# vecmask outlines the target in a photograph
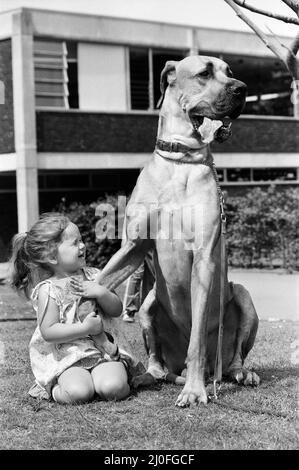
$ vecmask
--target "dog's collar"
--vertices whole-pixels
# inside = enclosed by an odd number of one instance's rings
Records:
[[[206,159],[202,160],[194,159],[190,154],[193,152],[202,149],[195,149],[183,144],[176,142],[170,142],[159,139],[157,139],[156,144],[156,149],[164,152],[173,153],[183,153],[183,156],[177,159],[169,157],[160,153],[158,154],[165,159],[171,161],[175,163],[186,163],[201,164],[209,166],[212,166],[213,162],[213,158],[210,154]]]
[[[156,148],[163,151],[178,153],[186,153],[191,151],[192,149],[188,146],[185,145],[178,142],[170,142],[159,139],[157,139],[156,144]]]

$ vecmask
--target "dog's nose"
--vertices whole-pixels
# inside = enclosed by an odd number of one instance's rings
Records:
[[[245,96],[246,92],[247,92],[247,88],[246,84],[240,81],[236,80],[231,86],[233,94],[237,96]]]

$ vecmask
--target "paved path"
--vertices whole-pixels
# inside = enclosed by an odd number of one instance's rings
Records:
[[[299,320],[299,273],[293,274],[288,274],[278,271],[270,271],[231,269],[229,272],[229,280],[234,282],[243,284],[249,291],[253,299],[259,318],[263,320],[277,321],[280,320]],[[32,311],[30,303],[21,299],[7,286],[0,286],[0,318],[7,318],[14,316],[18,317],[31,315]],[[5,277],[8,267],[8,263],[0,263],[0,279]],[[120,287],[119,292],[123,292]]]
[[[258,315],[260,319],[281,320],[299,320],[299,273],[291,274],[286,274],[282,272],[251,270],[234,270],[229,270],[229,280],[234,282],[243,284],[250,293],[253,299]]]

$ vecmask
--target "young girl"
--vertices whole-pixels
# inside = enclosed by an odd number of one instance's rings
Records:
[[[117,295],[97,283],[97,276],[100,271],[95,268],[85,268],[85,248],[78,227],[62,214],[56,213],[47,213],[42,215],[29,232],[15,236],[13,243],[13,270],[12,283],[15,288],[24,292],[27,298],[31,297],[38,324],[29,345],[30,358],[32,369],[37,383],[28,391],[32,397],[52,398],[59,403],[72,403],[89,401],[97,394],[104,399],[122,399],[128,396],[130,390],[126,368],[117,347],[108,338],[103,330],[103,323],[96,311],[96,304],[108,316],[119,316],[122,311],[122,305]]]

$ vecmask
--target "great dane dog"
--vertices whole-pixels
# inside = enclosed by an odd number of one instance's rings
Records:
[[[213,372],[216,352],[219,321],[220,260],[220,214],[219,197],[209,144],[213,139],[223,140],[229,133],[229,121],[239,116],[245,102],[246,87],[244,83],[233,78],[229,66],[218,58],[193,55],[176,62],[172,61],[167,62],[161,76],[162,105],[160,113],[157,144],[152,158],[141,172],[126,211],[127,235],[122,247],[111,259],[101,273],[100,282],[114,289],[136,270],[149,250],[154,250],[156,285],[148,294],[140,311],[140,316],[149,362],[147,373],[135,378],[135,386],[146,384],[150,380],[165,378],[167,373],[184,386],[176,402],[178,406],[184,407],[194,403],[208,403],[204,377]],[[224,285],[225,308],[222,356],[223,374],[229,378],[245,385],[259,385],[259,376],[243,368],[244,360],[254,343],[258,325],[258,319],[251,297],[242,285],[229,283],[225,266]]]

